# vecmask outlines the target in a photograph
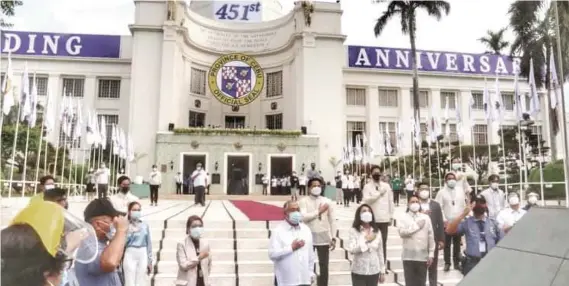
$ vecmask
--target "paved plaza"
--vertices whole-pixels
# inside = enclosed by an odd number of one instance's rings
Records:
[[[185,222],[190,215],[199,215],[203,217],[205,230],[204,235],[211,243],[212,269],[211,279],[214,286],[273,286],[273,266],[268,257],[268,247],[270,230],[279,221],[252,221],[228,200],[220,200],[208,201],[205,207],[193,206],[193,202],[181,200],[164,200],[157,206],[149,206],[147,201],[143,201],[143,219],[151,225],[155,266],[150,278],[154,286],[172,286],[177,274],[176,249],[177,243],[183,241],[185,235]],[[330,286],[344,286],[351,285],[350,266],[350,256],[344,248],[348,238],[348,233],[357,204],[347,207],[333,205],[336,209],[339,242],[336,249],[330,253]],[[389,232],[387,255],[389,269],[386,284],[390,286],[405,285],[401,257],[401,240],[395,227],[390,227]],[[439,262],[439,283],[445,286],[457,285],[462,276],[457,271],[443,272],[442,250]],[[3,201],[2,216],[2,227],[6,226],[18,210],[25,205],[26,201],[14,201],[9,204]],[[70,211],[81,218],[86,202],[70,202]],[[284,200],[282,201],[263,201],[263,203],[282,207]],[[397,207],[395,218],[399,217],[405,210],[405,206]]]

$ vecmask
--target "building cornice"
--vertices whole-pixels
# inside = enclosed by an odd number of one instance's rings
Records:
[[[96,63],[100,63],[121,64],[126,64],[130,65],[132,61],[131,59],[111,58],[99,58],[77,57],[72,57],[52,56],[18,55],[14,54],[10,56],[12,60],[28,60],[43,61],[66,62],[70,62],[77,63],[75,62]],[[2,54],[1,59],[7,59],[7,54]]]
[[[423,71],[419,70],[417,74],[421,76],[440,77],[453,77],[457,78],[480,79],[487,79],[489,80],[495,78],[495,76],[483,75],[476,74],[454,73],[447,72],[427,71]],[[347,73],[372,73],[389,74],[404,75],[408,75],[412,76],[413,72],[412,70],[381,69],[367,68],[356,68],[344,67],[343,71]],[[499,79],[502,80],[514,81],[514,76],[504,75],[500,75]],[[525,78],[520,78],[520,80],[525,81]]]

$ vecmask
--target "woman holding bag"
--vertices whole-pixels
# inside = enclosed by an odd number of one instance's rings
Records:
[[[177,261],[179,268],[175,285],[180,286],[209,286],[209,275],[211,271],[211,260],[209,243],[205,239],[201,238],[203,231],[203,221],[198,215],[193,215],[188,218],[186,226],[188,236],[181,242],[177,246]]]

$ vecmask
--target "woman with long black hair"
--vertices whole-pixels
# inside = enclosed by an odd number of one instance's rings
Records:
[[[151,272],[152,264],[152,246],[149,225],[141,220],[141,204],[138,202],[131,202],[128,206],[128,212],[129,226],[123,262],[123,267],[125,283],[125,286],[140,286],[149,285],[149,283],[147,275]]]
[[[383,253],[382,239],[380,234],[378,234],[379,230],[375,223],[375,218],[372,210],[370,206],[366,204],[362,204],[356,211],[352,227],[349,232],[349,237],[348,250],[353,256],[351,273],[353,286],[375,286],[378,282],[383,283],[385,280],[385,260]]]

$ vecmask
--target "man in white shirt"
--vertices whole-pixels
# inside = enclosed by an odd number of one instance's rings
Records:
[[[269,180],[266,174],[263,174],[262,179],[262,187],[263,185],[262,194],[264,195],[268,195],[268,186]]]
[[[313,243],[318,255],[320,274],[318,278],[317,286],[328,286],[328,270],[330,251],[334,250],[336,241],[335,237],[336,229],[334,211],[333,207],[331,207],[332,201],[322,195],[324,185],[320,178],[311,178],[308,182],[308,187],[310,195],[301,199],[299,203],[300,210],[303,217],[303,221],[310,229],[312,233]]]
[[[527,211],[520,207],[520,199],[518,193],[511,193],[508,197],[509,208],[506,208],[500,211],[496,219],[499,227],[507,234],[512,228],[522,217]]]
[[[117,184],[119,188],[119,192],[116,194],[110,197],[110,199],[115,209],[125,214],[129,213],[128,212],[128,205],[132,202],[139,201],[139,198],[130,192],[130,178],[126,176],[122,176],[117,179]]]
[[[463,170],[463,165],[461,159],[462,158],[456,157],[452,160],[451,166],[452,170],[455,174],[457,182],[463,186],[461,187],[465,190],[469,190],[469,194],[471,191],[471,187],[467,179],[467,175]]]
[[[307,178],[303,171],[298,178],[299,189],[299,193],[302,197],[303,196],[307,195],[306,190],[306,188]]]
[[[157,206],[158,196],[158,191],[162,183],[161,174],[158,170],[156,165],[152,165],[152,171],[149,176],[150,193],[150,197],[151,205],[154,204],[154,206]]]
[[[110,170],[106,167],[105,163],[101,163],[100,167],[95,173],[96,177],[97,185],[98,198],[103,198],[108,196],[108,186],[110,174]]]
[[[288,201],[284,205],[285,220],[271,231],[269,250],[269,258],[274,262],[275,281],[275,285],[282,286],[309,286],[314,282],[315,276],[314,268],[315,260],[315,256],[313,246],[313,240],[311,231],[306,225],[302,223],[302,216],[298,202]]]
[[[414,194],[415,192],[415,181],[412,176],[413,175],[408,175],[407,179],[405,181],[405,187],[407,198],[408,198]]]
[[[467,195],[470,190],[463,190],[463,184],[457,183],[456,177],[455,173],[451,172],[445,175],[445,186],[436,194],[435,201],[439,203],[442,209],[445,227],[451,221],[461,215],[468,202]],[[450,235],[445,233],[444,259],[445,263],[444,271],[449,271],[451,264],[450,260],[451,252],[451,245],[453,246],[452,251],[454,268],[460,271],[460,258],[461,236],[456,234]]]
[[[498,175],[494,174],[489,176],[488,180],[490,185],[490,187],[482,192],[481,191],[481,195],[485,197],[487,204],[489,215],[490,218],[495,219],[500,211],[506,208],[506,203],[505,192],[499,188],[499,183],[500,179]]]
[[[176,190],[176,194],[182,194],[182,190],[183,178],[181,172],[177,172],[177,173],[175,177]]]
[[[350,181],[350,173],[347,169],[344,174],[341,178],[342,184],[342,189],[343,193],[342,198],[343,196],[343,201],[344,207],[348,207],[349,203],[350,195],[350,191],[349,187]]]
[[[205,189],[208,184],[208,180],[207,173],[202,167],[202,163],[197,163],[196,166],[196,170],[192,173],[191,178],[193,182],[194,189],[195,195],[194,199],[195,205],[200,204],[205,207]]]
[[[380,167],[376,165],[371,168],[372,177],[372,181],[366,184],[363,189],[363,203],[367,204],[372,208],[375,218],[375,222],[381,232],[384,256],[385,260],[387,256],[387,250],[386,252],[388,233],[388,228],[392,223],[393,216],[395,208],[393,200],[393,193],[389,184],[382,181],[382,177]]]

